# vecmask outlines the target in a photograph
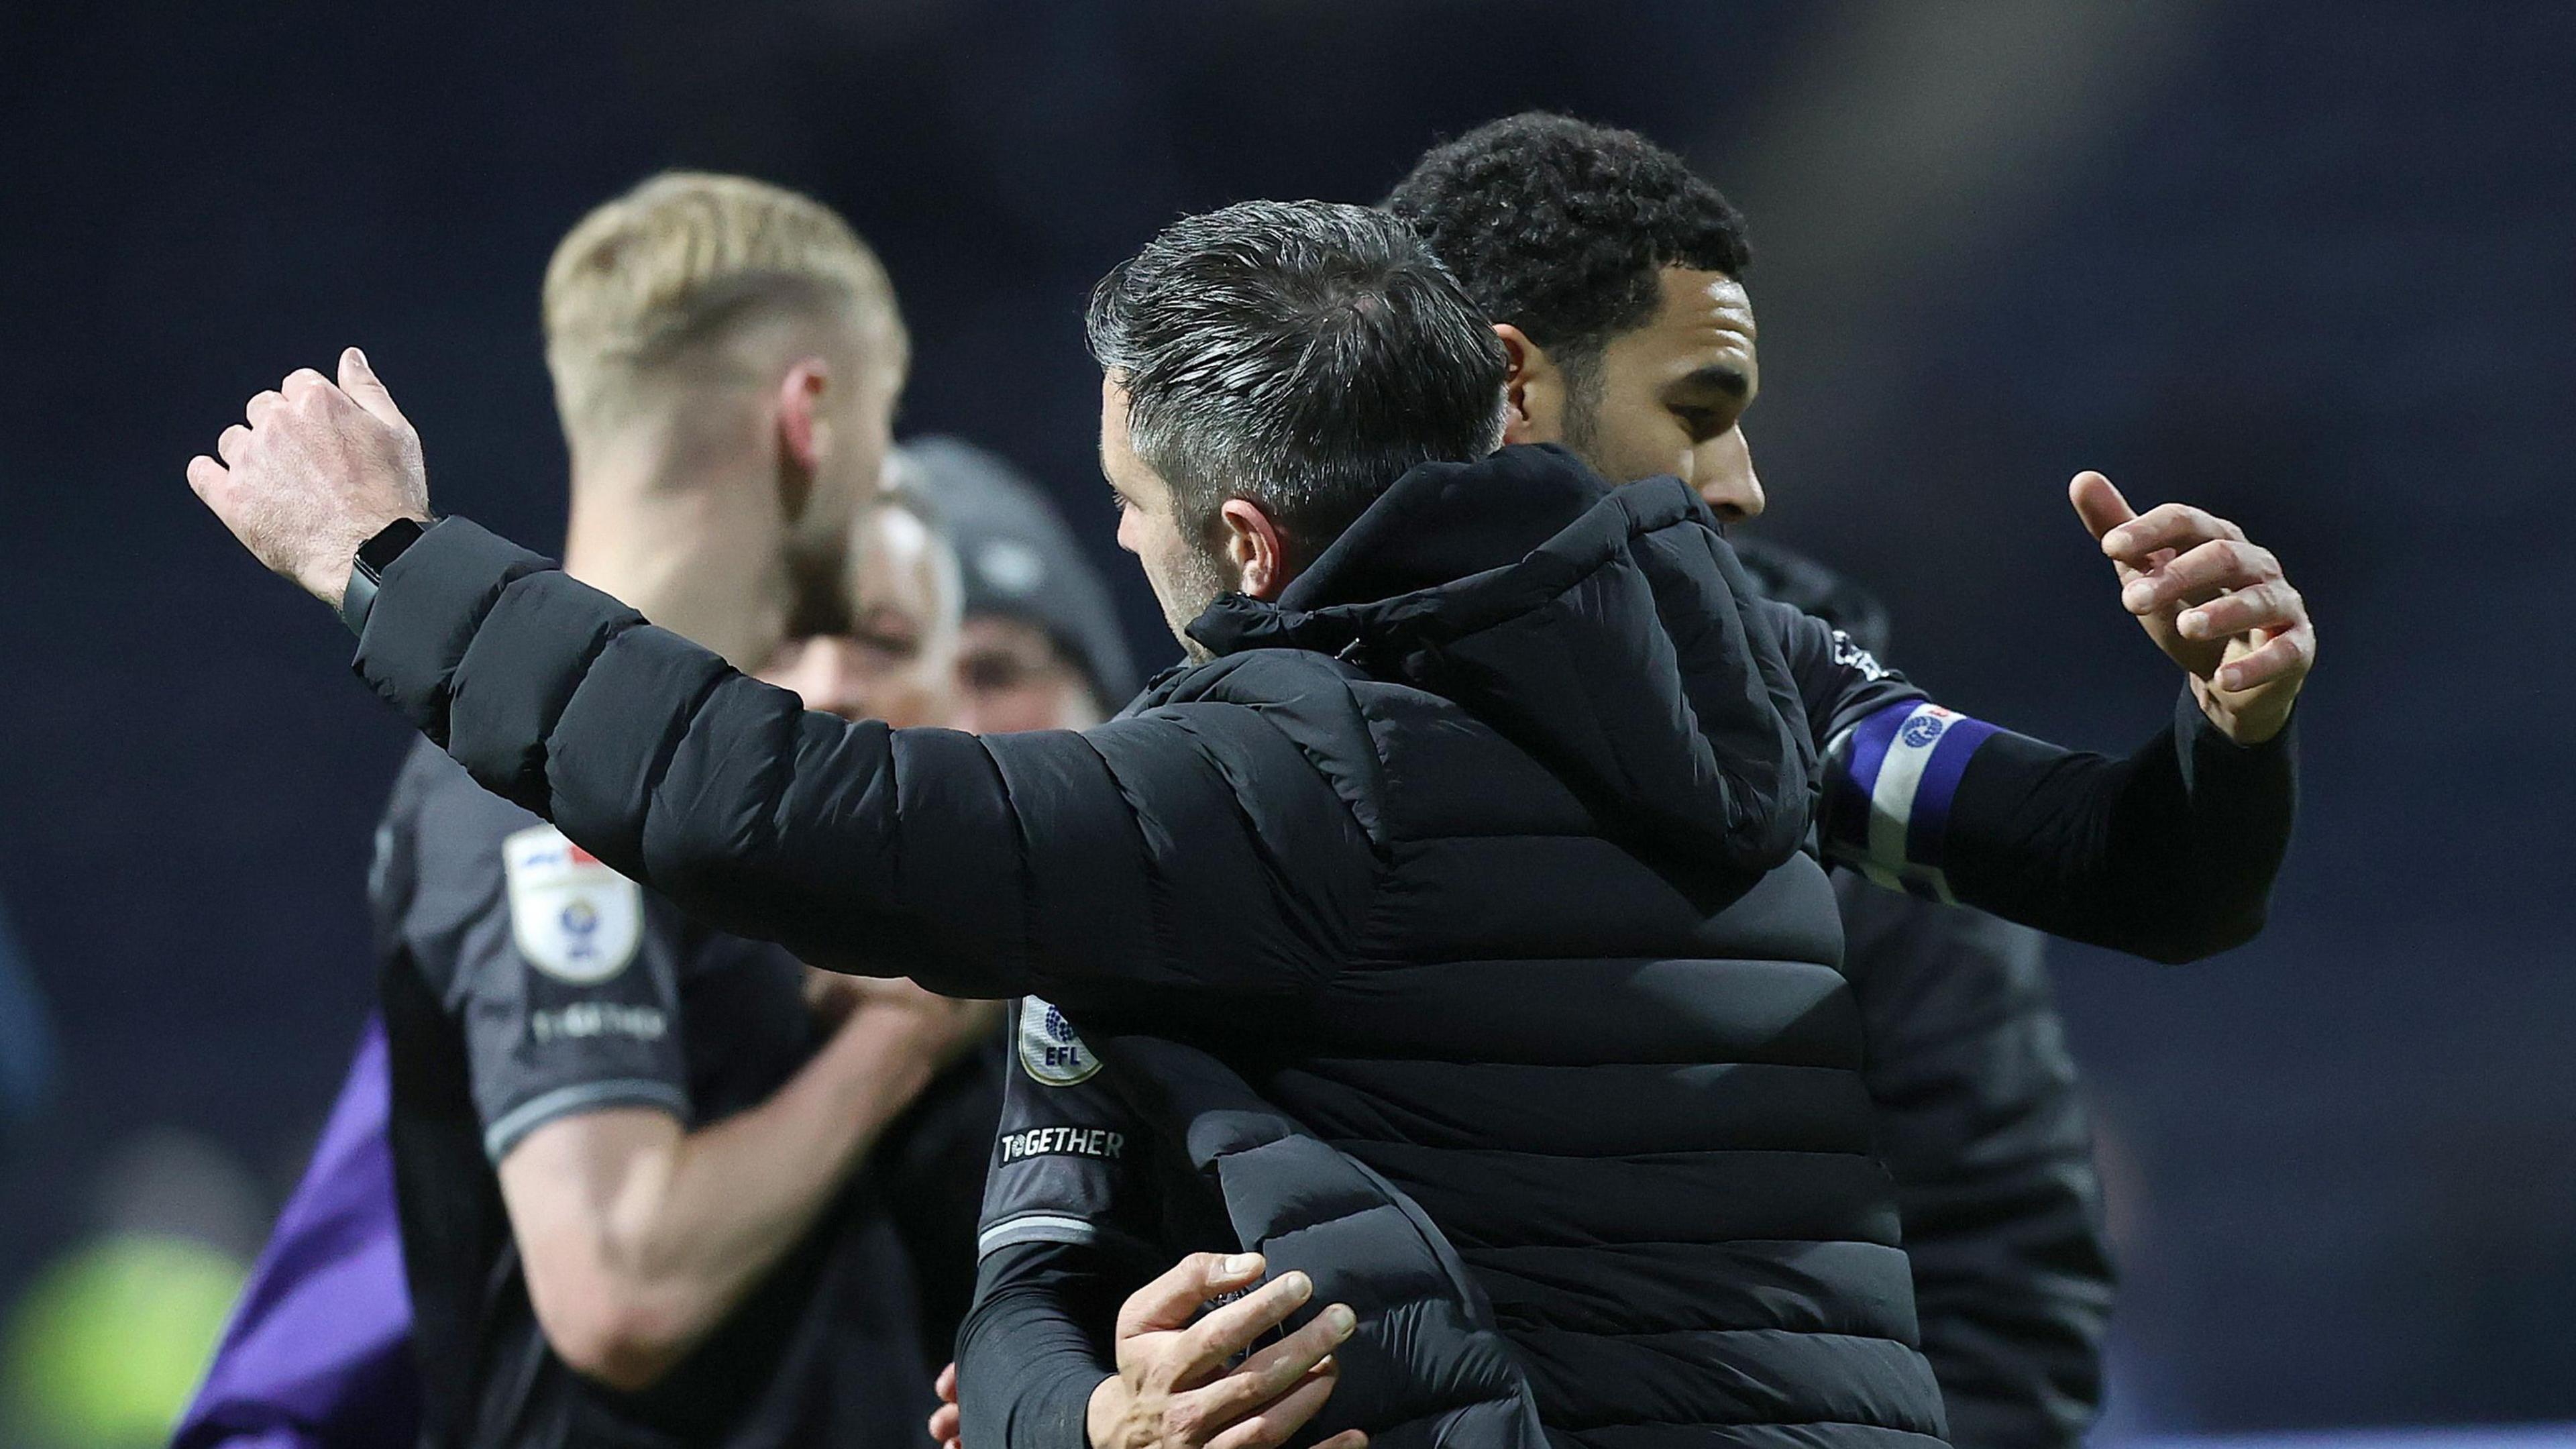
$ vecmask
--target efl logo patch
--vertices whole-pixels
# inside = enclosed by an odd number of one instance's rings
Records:
[[[507,837],[503,851],[514,941],[523,957],[542,972],[574,985],[592,985],[614,978],[631,962],[640,944],[642,921],[640,888],[576,846],[552,826],[538,826]]]
[[[1058,1009],[1037,997],[1028,997],[1021,1002],[1017,1038],[1019,1060],[1032,1079],[1050,1086],[1072,1086],[1089,1079],[1099,1071],[1100,1060],[1088,1049]]]

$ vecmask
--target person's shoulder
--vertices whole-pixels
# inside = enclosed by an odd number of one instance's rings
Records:
[[[1305,648],[1275,646],[1246,649],[1200,663],[1170,681],[1162,692],[1164,704],[1223,703],[1258,706],[1321,692],[1328,694],[1347,693],[1359,671],[1333,657]]]
[[[463,921],[494,907],[503,899],[508,861],[513,855],[570,849],[560,832],[534,814],[483,789],[463,767],[424,741],[405,761],[393,791],[379,851],[408,863],[407,914],[415,920]]]
[[[455,840],[483,839],[495,842],[525,829],[545,825],[539,816],[483,788],[466,769],[424,739],[408,755],[397,779],[390,816],[419,834]]]
[[[1224,709],[1287,736],[1312,756],[1335,757],[1382,754],[1389,724],[1430,714],[1450,714],[1466,719],[1465,709],[1440,696],[1401,682],[1381,679],[1347,661],[1310,650],[1283,647],[1247,650],[1206,664],[1162,705],[1160,711],[1186,722],[1196,712]]]
[[[1408,686],[1377,681],[1354,665],[1314,651],[1281,647],[1244,650],[1194,667],[1145,708],[1091,734],[1115,751],[1114,731],[1175,731],[1186,738],[1189,753],[1223,757],[1237,788],[1247,781],[1282,784],[1281,765],[1295,759],[1357,815],[1364,832],[1374,835],[1384,783],[1383,761],[1392,731],[1385,707],[1386,696],[1397,693],[1418,700],[1420,709],[1466,717],[1455,705]]]

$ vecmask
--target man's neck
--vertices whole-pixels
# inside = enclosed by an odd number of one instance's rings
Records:
[[[714,650],[739,668],[756,669],[766,661],[784,635],[791,598],[773,462],[750,451],[689,444],[666,435],[621,439],[577,450],[565,556],[566,571],[635,608],[653,622]]]

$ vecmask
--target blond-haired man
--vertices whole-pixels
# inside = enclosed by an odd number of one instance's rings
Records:
[[[590,213],[562,240],[547,269],[542,300],[547,358],[573,469],[566,562],[743,668],[758,668],[787,633],[796,597],[838,573],[856,499],[879,479],[890,444],[891,415],[909,364],[909,340],[883,266],[841,218],[811,198],[744,177],[677,172],[660,175]]]
[[[915,1443],[935,1348],[962,1308],[971,1216],[990,1119],[991,1074],[972,1049],[993,1036],[990,1010],[808,970],[778,948],[709,932],[424,748],[407,761],[388,810],[373,880],[393,1081],[391,1135],[429,1446],[888,1445]],[[543,291],[547,351],[573,464],[566,567],[827,711],[920,724],[944,722],[954,664],[956,569],[915,508],[881,485],[907,341],[881,266],[842,220],[813,200],[745,178],[671,173],[597,209],[566,237]],[[922,1301],[953,1263],[945,1310]]]

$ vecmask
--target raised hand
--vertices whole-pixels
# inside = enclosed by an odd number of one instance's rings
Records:
[[[420,440],[359,350],[352,347],[340,359],[338,385],[310,369],[298,369],[275,390],[260,393],[247,404],[244,421],[223,431],[213,457],[198,455],[187,466],[188,484],[244,546],[265,566],[294,580],[317,598],[338,606],[358,547],[399,518],[430,519]]]
[[[1353,1332],[1356,1317],[1346,1305],[1331,1305],[1301,1328],[1228,1367],[1230,1362],[1307,1301],[1313,1288],[1305,1273],[1291,1272],[1199,1318],[1203,1305],[1258,1281],[1265,1263],[1259,1255],[1193,1254],[1131,1296],[1120,1311],[1116,1336],[1117,1375],[1103,1381],[1091,1397],[1088,1426],[1091,1449],[1267,1449],[1285,1442],[1323,1406],[1338,1378],[1331,1352]],[[1365,1449],[1366,1435],[1350,1429],[1326,1441],[1316,1449]]]
[[[2104,475],[2085,471],[2070,481],[2069,500],[2114,566],[2123,603],[2162,650],[2186,670],[2199,705],[2211,722],[2239,744],[2258,744],[2280,732],[2316,654],[2316,636],[2303,599],[2271,552],[2252,543],[2235,523],[2189,505],[2165,503],[2138,515]]]

